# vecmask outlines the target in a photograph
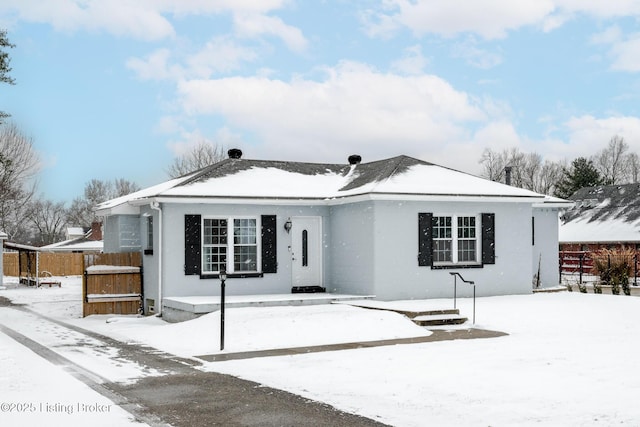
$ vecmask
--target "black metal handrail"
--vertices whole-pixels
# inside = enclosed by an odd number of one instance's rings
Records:
[[[463,278],[460,273],[456,272],[449,272],[450,275],[454,276],[454,309],[456,309],[457,291],[457,280],[458,276],[464,283],[470,284],[473,288],[473,325],[475,323],[476,289],[475,282],[473,281],[467,280]]]

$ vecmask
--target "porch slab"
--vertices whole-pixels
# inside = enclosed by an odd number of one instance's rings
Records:
[[[310,294],[290,294],[225,296],[225,308],[260,307],[290,306],[317,305],[353,301],[362,301],[374,299],[376,295],[353,295],[326,293],[314,293]],[[179,322],[194,319],[208,313],[220,310],[221,306],[221,296],[187,296],[183,297],[163,297],[162,318],[167,322]]]

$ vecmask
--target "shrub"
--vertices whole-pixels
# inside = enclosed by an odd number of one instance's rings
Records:
[[[593,285],[593,290],[594,294],[602,294],[602,288],[600,283],[598,282],[594,282]]]
[[[611,286],[612,294],[619,295],[621,286],[626,295],[630,295],[629,282],[629,277],[632,272],[634,264],[635,251],[628,249],[621,249],[615,250],[603,249],[593,254],[594,268],[595,273],[600,276],[600,285],[606,285]]]

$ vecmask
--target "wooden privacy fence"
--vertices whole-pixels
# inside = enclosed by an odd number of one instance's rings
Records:
[[[83,316],[95,314],[137,314],[142,312],[142,263],[140,252],[130,253],[104,254],[84,255],[83,282]]]
[[[83,261],[83,254],[79,253],[55,253],[41,252],[39,255],[39,269],[50,272],[54,276],[61,276],[82,275],[84,270]],[[19,254],[18,252],[3,252],[3,275],[20,277],[26,275],[26,269],[30,262],[35,265],[35,252],[23,252]],[[28,257],[33,258],[28,261]]]

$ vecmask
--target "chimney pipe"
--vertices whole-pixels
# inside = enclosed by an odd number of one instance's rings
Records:
[[[350,165],[355,165],[360,164],[362,159],[360,155],[354,154],[355,155],[351,155],[348,157],[348,161]]]
[[[229,158],[232,159],[239,159],[242,157],[242,153],[243,154],[241,150],[236,148],[231,148],[233,149],[229,149],[227,153]]]
[[[507,185],[511,185],[511,179],[512,167],[510,166],[506,166],[504,170],[505,170],[505,184]]]

